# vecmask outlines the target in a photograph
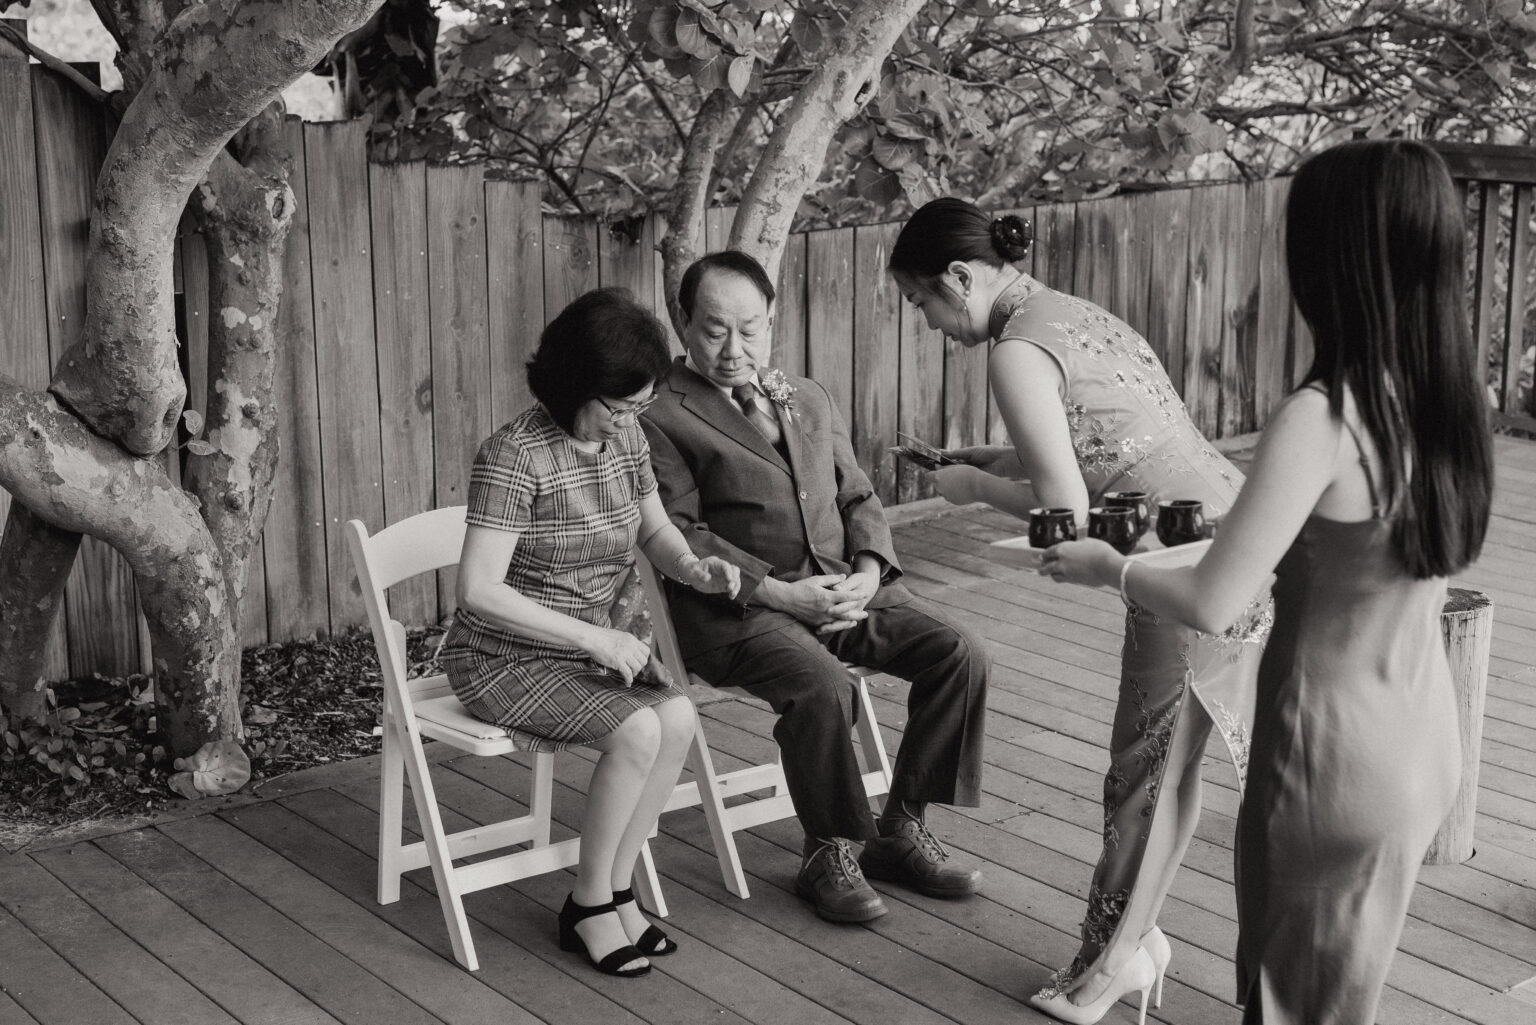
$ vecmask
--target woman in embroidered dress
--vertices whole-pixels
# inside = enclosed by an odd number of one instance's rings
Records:
[[[1013,265],[1027,254],[1030,227],[1015,216],[992,218],[970,203],[947,197],[924,205],[905,225],[892,251],[889,267],[903,295],[923,312],[930,327],[971,346],[991,342],[988,379],[1013,445],[950,451],[963,465],[943,467],[934,476],[940,492],[953,503],[981,501],[1025,519],[1032,507],[1071,507],[1080,524],[1108,491],[1146,491],[1151,501],[1198,498],[1213,521],[1232,505],[1243,478],[1198,432],[1148,343],[1125,323],[1089,302],[1050,289]],[[1064,1022],[1096,1022],[1123,993],[1159,986],[1171,952],[1155,920],[1200,815],[1200,761],[1214,719],[1221,728],[1242,777],[1257,658],[1268,621],[1268,597],[1253,601],[1243,622],[1217,638],[1131,609],[1126,618],[1120,683],[1104,789],[1104,844],[1091,883],[1078,954],[1029,1002]]]
[[[1352,1025],[1375,1022],[1378,999],[1403,925],[1420,862],[1455,797],[1461,760],[1456,705],[1439,625],[1448,576],[1476,559],[1486,529],[1492,485],[1492,452],[1465,300],[1462,205],[1441,157],[1420,142],[1386,140],[1343,144],[1309,159],[1293,179],[1287,209],[1287,260],[1294,298],[1315,339],[1315,360],[1301,388],[1277,410],[1256,454],[1252,476],[1212,547],[1198,566],[1178,570],[1136,566],[1094,541],[1059,546],[1048,551],[1041,571],[1069,581],[1121,587],[1125,600],[1206,630],[1219,630],[1237,614],[1248,591],[1275,572],[1275,632],[1262,660],[1248,791],[1238,821],[1238,997],[1249,1025]]]
[[[482,443],[471,472],[455,617],[440,657],[455,693],[473,715],[532,737],[537,751],[587,745],[600,753],[588,790],[575,887],[559,917],[561,948],[584,951],[593,965],[607,974],[638,975],[650,970],[647,957],[671,953],[678,945],[645,919],[630,889],[634,864],[676,782],[695,728],[693,706],[670,682],[645,641],[629,630],[617,629],[609,612],[632,570],[635,540],[658,569],[701,591],[736,593],[739,570],[719,558],[695,558],[660,503],[638,414],[650,404],[654,380],[670,366],[666,333],[655,317],[622,289],[601,289],[579,296],[548,325],[528,369],[529,386],[538,401]]]

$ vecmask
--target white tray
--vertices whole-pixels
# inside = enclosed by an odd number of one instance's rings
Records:
[[[1177,567],[1197,564],[1212,544],[1212,540],[1208,539],[1170,548],[1159,547],[1129,555],[1132,560],[1162,567]],[[988,543],[989,554],[998,562],[1025,569],[1038,570],[1044,550],[1031,547],[1027,534]]]
[[[1167,568],[1191,566],[1199,563],[1213,543],[1212,538],[1168,548],[1162,547],[1132,554],[1128,558],[1134,561]]]

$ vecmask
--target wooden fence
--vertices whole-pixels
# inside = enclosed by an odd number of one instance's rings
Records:
[[[359,123],[302,124],[287,125],[298,163],[293,185],[298,203],[287,263],[277,395],[282,449],[272,510],[252,565],[242,635],[247,645],[342,630],[364,619],[340,527],[355,516],[374,529],[427,508],[464,502],[468,464],[480,440],[530,401],[521,367],[547,317],[592,286],[624,285],[662,309],[655,220],[619,225],[542,213],[537,185],[484,179],[480,169],[368,164]],[[1204,431],[1215,438],[1258,429],[1309,359],[1309,346],[1286,294],[1279,231],[1288,182],[1274,181],[1138,194],[1024,209],[1039,237],[1025,267],[1049,285],[1099,302],[1147,334]],[[966,350],[927,330],[883,272],[898,224],[797,233],[785,251],[776,316],[774,364],[824,381],[850,423],[856,451],[887,504],[924,497],[922,482],[886,452],[900,430],[953,445],[1003,440],[1003,428],[989,403],[984,349]],[[41,388],[83,319],[82,276],[92,184],[111,137],[105,116],[53,74],[0,53],[0,372]],[[52,643],[55,676],[142,671],[149,652],[127,567],[116,553],[88,538],[67,589],[63,622]],[[176,263],[190,408],[202,410],[206,394],[207,266],[200,238],[180,238]],[[448,610],[452,586],[441,580],[396,596],[407,622],[427,623]],[[1478,338],[1518,355],[1518,330],[1494,331],[1491,299]],[[711,211],[705,245],[722,245],[731,212]],[[1530,220],[1529,184],[1515,186],[1515,212]],[[1522,293],[1506,295],[1506,309],[1524,309]],[[1528,232],[1513,233],[1523,260]]]

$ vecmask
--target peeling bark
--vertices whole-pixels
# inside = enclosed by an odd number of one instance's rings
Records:
[[[856,114],[873,94],[882,65],[903,30],[923,5],[925,0],[862,0],[846,14],[846,21],[821,52],[812,73],[795,94],[776,131],[772,135],[744,192],[730,237],[730,246],[756,257],[774,280],[793,218],[807,187],[820,177],[831,140],[838,129]]]
[[[65,584],[79,548],[81,534],[60,529],[33,515],[23,504],[15,503],[0,540],[0,579],[10,585],[0,590],[0,705],[15,720],[40,721],[45,713],[47,642],[62,605]]]
[[[133,570],[143,608],[155,638],[154,665],[163,728],[179,755],[189,754],[210,739],[243,737],[238,710],[239,648],[236,629],[228,614],[222,557],[192,498],[168,477],[160,460],[134,457],[90,431],[49,395],[27,389],[0,375],[0,482],[25,506],[60,529],[97,536],[122,554]]]
[[[154,42],[153,61],[114,138],[97,182],[87,259],[86,313],[81,340],[60,359],[50,390],[92,429],[139,456],[159,452],[171,440],[186,395],[176,359],[172,285],[172,242],[185,200],[229,139],[268,105],[278,91],[320,61],[336,37],[361,23],[381,0],[223,0],[185,8]]]

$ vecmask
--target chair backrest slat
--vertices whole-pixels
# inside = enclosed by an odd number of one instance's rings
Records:
[[[390,616],[386,589],[414,576],[457,565],[463,544],[465,507],[455,506],[418,514],[370,536],[361,520],[350,520],[346,525],[346,532],[378,656],[387,699],[392,706],[403,711],[413,708],[413,701],[437,696],[450,691],[445,677],[440,675],[411,680],[407,680],[407,637],[404,625]]]

